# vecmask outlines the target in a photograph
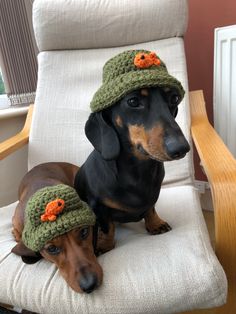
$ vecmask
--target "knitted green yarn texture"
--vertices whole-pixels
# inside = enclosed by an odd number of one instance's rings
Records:
[[[25,211],[25,223],[22,236],[22,241],[27,247],[36,252],[41,250],[47,242],[58,236],[66,233],[76,227],[95,224],[95,216],[93,212],[86,203],[81,200],[80,199],[75,189],[69,186],[60,183],[59,185],[46,187],[39,190],[29,199]],[[64,209],[59,213],[54,221],[42,221],[41,217],[45,212],[47,204],[57,199],[61,199],[64,200]]]
[[[103,84],[94,95],[90,105],[92,112],[96,112],[104,109],[114,104],[124,96],[130,92],[141,88],[158,86],[162,88],[176,88],[182,100],[184,96],[185,92],[180,82],[168,73],[165,63],[159,58],[161,62],[160,65],[153,65],[148,68],[139,68],[134,63],[135,56],[140,53],[151,53],[150,51],[144,50],[128,50],[117,55],[106,62],[103,68]]]

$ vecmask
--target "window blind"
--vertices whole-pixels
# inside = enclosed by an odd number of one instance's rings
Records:
[[[37,53],[32,30],[32,22],[31,17],[33,0],[0,0],[0,59],[4,80],[6,93],[10,99],[12,105],[17,105],[26,104],[34,102],[37,80]]]

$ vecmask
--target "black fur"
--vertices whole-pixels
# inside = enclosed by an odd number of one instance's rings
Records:
[[[149,88],[147,96],[139,90],[131,92],[114,105],[100,112],[91,114],[86,124],[85,130],[88,138],[95,148],[77,174],[75,181],[75,187],[80,197],[90,205],[96,214],[98,221],[104,232],[108,232],[108,224],[109,220],[123,222],[138,221],[142,219],[150,208],[152,208],[158,199],[162,182],[164,177],[164,169],[163,160],[159,160],[147,152],[142,145],[133,145],[130,140],[129,133],[129,126],[143,126],[147,131],[156,126],[160,126],[163,130],[162,140],[163,142],[163,154],[165,154],[167,160],[171,160],[181,158],[189,151],[189,145],[174,118],[177,114],[179,98],[175,90],[164,92],[158,88]],[[121,205],[121,209],[108,208],[104,203],[105,198]],[[137,157],[133,150],[138,152],[142,158]],[[120,126],[117,122],[117,117],[120,117]]]

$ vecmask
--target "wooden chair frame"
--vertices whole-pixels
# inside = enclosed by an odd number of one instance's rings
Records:
[[[29,139],[29,136],[31,125],[34,105],[30,105],[24,126],[22,130],[14,136],[0,143],[0,160],[4,159],[6,157],[19,149],[28,143]]]
[[[226,273],[228,281],[228,294],[227,303],[222,307],[206,310],[199,310],[185,313],[213,313],[236,314],[236,161],[215,131],[209,122],[206,111],[204,98],[202,91],[192,91],[190,95],[191,121],[191,129],[192,137],[196,147],[206,174],[210,184],[214,208],[215,226],[216,254]],[[0,144],[0,160],[6,157],[21,147],[28,143],[33,111],[33,104],[29,109],[25,124],[21,132]]]

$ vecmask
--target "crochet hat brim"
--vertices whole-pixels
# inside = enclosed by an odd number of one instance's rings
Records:
[[[167,71],[165,70],[158,69],[158,72],[155,68],[144,69],[137,71],[133,71],[126,73],[122,74],[108,82],[106,82],[98,89],[93,98],[90,105],[92,112],[100,111],[114,104],[118,101],[125,95],[130,92],[141,88],[158,86],[162,88],[168,87],[171,88],[176,88],[182,101],[184,96],[185,92],[180,82],[175,78],[167,73]]]
[[[55,221],[44,222],[37,226],[33,226],[29,221],[27,227],[27,221],[22,235],[22,241],[27,247],[33,251],[37,252],[41,250],[47,242],[53,239],[58,236],[62,235],[68,232],[77,227],[85,226],[94,225],[96,219],[94,214],[88,206],[87,204],[81,201],[79,209],[72,210],[59,215]],[[44,230],[47,229],[47,232]]]

